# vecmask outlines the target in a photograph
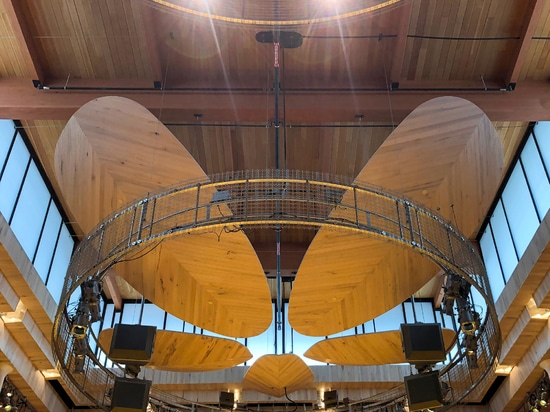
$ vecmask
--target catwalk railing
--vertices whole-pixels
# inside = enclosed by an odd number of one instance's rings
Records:
[[[82,373],[73,373],[75,360],[73,353],[69,302],[82,283],[90,279],[100,279],[108,268],[148,246],[153,246],[164,238],[191,233],[226,230],[240,230],[247,227],[272,227],[283,228],[304,227],[313,229],[324,228],[345,231],[358,231],[370,236],[384,239],[405,245],[430,258],[447,273],[459,275],[477,289],[485,301],[484,316],[479,328],[477,353],[478,367],[472,369],[460,354],[440,372],[441,378],[451,390],[448,406],[477,397],[476,388],[482,388],[491,375],[500,351],[500,332],[486,273],[481,258],[466,238],[447,222],[432,212],[416,205],[410,201],[376,188],[327,175],[296,171],[259,170],[217,175],[203,181],[186,182],[157,193],[152,193],[106,218],[81,242],[73,256],[66,277],[53,332],[53,351],[66,381],[99,407],[107,407],[110,401],[106,396],[113,384],[115,376],[123,374],[103,367],[93,354],[87,355]],[[404,397],[404,386],[365,401],[364,405],[389,402]],[[158,400],[180,405],[190,405],[189,401],[172,397],[163,400],[164,395],[153,386],[151,396]]]

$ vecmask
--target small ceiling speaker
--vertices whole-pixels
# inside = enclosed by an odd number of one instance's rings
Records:
[[[234,398],[234,393],[230,392],[225,392],[221,391],[219,397],[219,404],[220,408],[231,409],[233,409],[235,401]]]
[[[406,376],[404,379],[409,405],[409,410],[414,411],[443,406],[443,399],[440,381],[438,371],[428,373]]]
[[[410,363],[435,363],[445,360],[445,350],[441,328],[441,325],[437,323],[429,324],[424,324],[419,323],[415,324],[401,324],[401,331],[405,356],[406,360]]]
[[[330,391],[324,392],[323,399],[324,397],[323,402],[324,402],[325,408],[334,408],[338,406],[338,393],[335,389]]]
[[[149,393],[152,381],[137,379],[116,378],[115,381],[111,402],[111,412],[145,412],[147,408],[149,399]]]
[[[124,364],[140,364],[144,365],[150,361],[153,349],[156,332],[156,327],[152,326],[116,324],[114,328],[113,335],[109,352],[109,358],[116,362]]]

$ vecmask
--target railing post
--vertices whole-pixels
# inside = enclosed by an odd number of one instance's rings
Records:
[[[195,210],[194,225],[196,226],[198,222],[198,216],[199,200],[201,185],[199,182],[197,185],[197,188],[196,201]]]

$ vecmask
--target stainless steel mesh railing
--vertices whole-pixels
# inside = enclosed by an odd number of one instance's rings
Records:
[[[104,393],[114,384],[115,372],[103,367],[93,356],[87,357],[82,373],[74,374],[74,356],[71,351],[73,338],[70,333],[69,302],[74,293],[83,282],[90,279],[100,279],[108,268],[123,259],[136,258],[167,237],[218,230],[240,230],[247,227],[272,227],[283,228],[302,227],[317,229],[321,227],[333,230],[358,231],[370,236],[383,238],[405,245],[430,258],[448,273],[459,275],[477,289],[485,300],[484,317],[479,329],[477,354],[478,368],[470,369],[465,359],[459,356],[440,373],[442,378],[453,390],[449,405],[476,397],[475,388],[489,379],[500,350],[500,330],[483,262],[468,240],[448,223],[431,211],[423,209],[408,200],[367,185],[352,183],[342,178],[306,172],[282,170],[257,170],[218,175],[203,181],[186,182],[157,193],[153,193],[106,218],[81,242],[73,256],[67,273],[53,332],[53,352],[67,382],[100,407],[109,405]],[[402,398],[404,387],[395,388],[394,394],[379,395],[380,400]],[[179,403],[170,398],[171,403],[188,404],[183,398]],[[375,403],[379,401],[376,397],[369,400]]]

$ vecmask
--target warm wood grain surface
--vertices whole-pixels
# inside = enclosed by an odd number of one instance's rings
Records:
[[[485,114],[476,106],[466,100],[455,97],[440,97],[429,101],[419,106],[405,119],[379,148],[356,178],[357,182],[367,182],[403,194],[417,203],[435,211],[449,221],[468,237],[475,235],[485,217],[500,182],[503,169],[503,152],[498,133]]]
[[[238,365],[251,359],[252,355],[246,347],[237,341],[210,336],[162,330],[157,329],[153,351],[150,362],[144,367],[161,370],[185,372],[210,371],[224,369]],[[108,355],[113,333],[113,329],[104,329],[99,336],[99,344]]]
[[[339,365],[362,366],[390,364],[403,363],[407,362],[403,351],[401,331],[388,331],[359,335],[347,336],[323,340],[315,344],[307,350],[304,354],[308,358],[325,363],[330,363]],[[455,331],[447,329],[442,329],[444,344],[448,351],[454,342],[456,335]]]
[[[122,205],[134,199],[146,196],[147,192],[185,180],[206,178],[204,172],[187,151],[153,115],[140,105],[128,99],[117,97],[104,97],[86,104],[70,119],[62,133],[56,146],[55,169],[63,195],[73,214],[84,231],[89,231],[104,217]],[[271,323],[271,303],[267,282],[260,263],[246,235],[240,231],[221,235],[186,236],[171,240],[153,253],[146,253],[141,259],[116,266],[117,273],[139,292],[165,310],[195,325],[224,335],[243,337],[261,333]],[[201,191],[202,195],[211,197],[212,193]],[[227,208],[223,214],[231,214]]]
[[[282,355],[265,355],[255,361],[245,375],[243,381],[243,388],[255,390],[272,396],[281,397],[285,395],[285,387],[288,394],[299,389],[303,388],[314,380],[314,376],[312,372],[302,359],[293,354],[284,354]]]
[[[401,193],[419,203],[437,211],[470,236],[479,227],[491,202],[502,174],[502,151],[499,139],[491,123],[479,108],[463,99],[443,96],[428,102],[413,111],[384,142],[356,178],[356,182],[367,182]],[[296,330],[307,335],[322,336],[342,331],[367,321],[389,310],[417,291],[437,273],[437,267],[413,251],[372,239],[368,234],[338,233],[322,227],[314,238],[299,268],[290,301],[289,321]],[[342,203],[353,204],[353,192],[344,193]],[[350,212],[336,208],[331,216]]]

